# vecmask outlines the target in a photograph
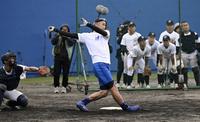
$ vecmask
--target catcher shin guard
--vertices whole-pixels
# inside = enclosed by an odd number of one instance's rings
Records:
[[[200,86],[200,81],[199,74],[200,76],[199,72],[199,68],[197,67],[196,67],[192,68],[192,69],[194,76],[196,84],[196,86]]]
[[[6,85],[2,84],[0,84],[0,107],[3,101],[4,93],[7,88]]]
[[[144,76],[144,78],[146,85],[149,85],[149,76]]]
[[[17,101],[15,101],[11,100],[6,103],[6,105],[12,107],[13,108],[17,106],[26,107],[28,104],[28,100],[26,96],[22,94],[23,95],[20,95],[17,99]]]
[[[158,79],[158,84],[161,84],[161,86],[164,82],[164,75],[163,74],[159,74],[157,75]]]
[[[141,83],[143,87],[144,83],[144,77],[142,73],[138,73],[138,79],[137,79],[139,84],[140,83]]]
[[[28,104],[28,98],[24,95],[23,94],[21,95],[17,98],[17,102],[19,106],[26,107]]]

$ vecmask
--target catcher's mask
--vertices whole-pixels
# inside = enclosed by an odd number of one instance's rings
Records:
[[[16,65],[16,57],[15,53],[11,52],[5,52],[7,53],[3,54],[1,58],[2,62],[4,65],[7,64],[10,66],[12,66]]]

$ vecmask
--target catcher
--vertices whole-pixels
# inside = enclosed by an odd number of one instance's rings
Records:
[[[3,67],[0,68],[0,107],[2,103],[4,98],[5,98],[9,101],[6,102],[7,107],[13,110],[14,109],[18,109],[26,107],[28,104],[28,98],[21,92],[17,90],[16,90],[20,81],[20,75],[21,75],[23,71],[38,72],[42,75],[44,75],[48,73],[48,71],[46,67],[36,68],[38,67],[26,67],[28,66],[23,67],[16,64],[16,56],[15,54],[11,52],[8,52],[3,55],[2,55],[1,59],[3,64]]]
[[[141,88],[142,87],[144,87],[144,76],[149,76],[151,72],[150,68],[148,68],[148,62],[149,58],[151,55],[151,48],[148,46],[146,44],[145,38],[142,36],[141,35],[138,39],[138,45],[134,46],[133,51],[132,50],[128,56],[127,60],[128,74],[127,72],[128,76],[128,81],[129,85],[131,84],[132,80],[132,76],[135,71],[138,73],[138,81],[140,81]],[[149,82],[145,82],[147,83],[146,86],[147,88],[151,88],[149,86]]]

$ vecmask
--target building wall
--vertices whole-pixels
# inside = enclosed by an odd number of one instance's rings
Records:
[[[67,23],[70,27],[72,32],[76,32],[76,15],[75,0],[19,0],[15,1],[11,0],[0,0],[0,16],[1,14],[0,23],[0,43],[0,55],[9,50],[15,51],[18,56],[18,62],[27,65],[35,65],[37,66],[45,64],[49,66],[53,64],[53,58],[51,54],[51,50],[52,46],[50,42],[46,33],[48,25],[54,25],[58,27],[63,23]],[[155,32],[158,38],[160,33],[164,30],[165,26],[165,21],[168,19],[173,19],[176,23],[178,20],[178,0],[109,0],[78,0],[78,15],[79,21],[81,17],[87,18],[91,23],[97,16],[95,9],[96,5],[102,4],[108,7],[110,11],[108,15],[102,17],[107,18],[109,26],[109,30],[111,31],[111,37],[110,41],[114,51],[111,55],[111,62],[112,60],[111,69],[112,71],[116,71],[116,60],[115,56],[118,46],[116,43],[116,30],[117,26],[125,20],[132,20],[136,23],[138,32],[145,36],[151,31]],[[190,24],[193,31],[200,33],[200,15],[198,12],[198,6],[200,2],[199,0],[182,0],[182,19],[189,21]],[[87,51],[84,46],[84,55],[86,63],[86,67],[87,71],[92,71],[91,60]],[[76,59],[73,59],[71,71],[76,71]],[[91,29],[84,28],[80,28],[80,32],[89,31]],[[46,60],[43,60],[44,56]]]

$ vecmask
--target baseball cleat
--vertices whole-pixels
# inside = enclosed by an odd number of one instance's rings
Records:
[[[157,87],[158,88],[162,88],[162,87],[159,83]]]
[[[149,88],[147,89],[151,88],[150,85],[147,85],[146,88]]]
[[[114,85],[118,88],[120,88],[121,87],[119,83],[117,83]]]
[[[134,112],[138,111],[142,109],[142,107],[138,105],[133,105],[135,106],[128,106],[127,110],[124,111]]]
[[[59,93],[59,87],[55,87],[54,89],[54,93]]]
[[[133,88],[130,84],[129,86],[128,84],[127,89],[133,89]]]
[[[87,112],[89,111],[82,101],[80,101],[76,103],[76,107],[79,108],[80,111]]]
[[[66,93],[66,88],[65,87],[61,87],[61,93]]]

